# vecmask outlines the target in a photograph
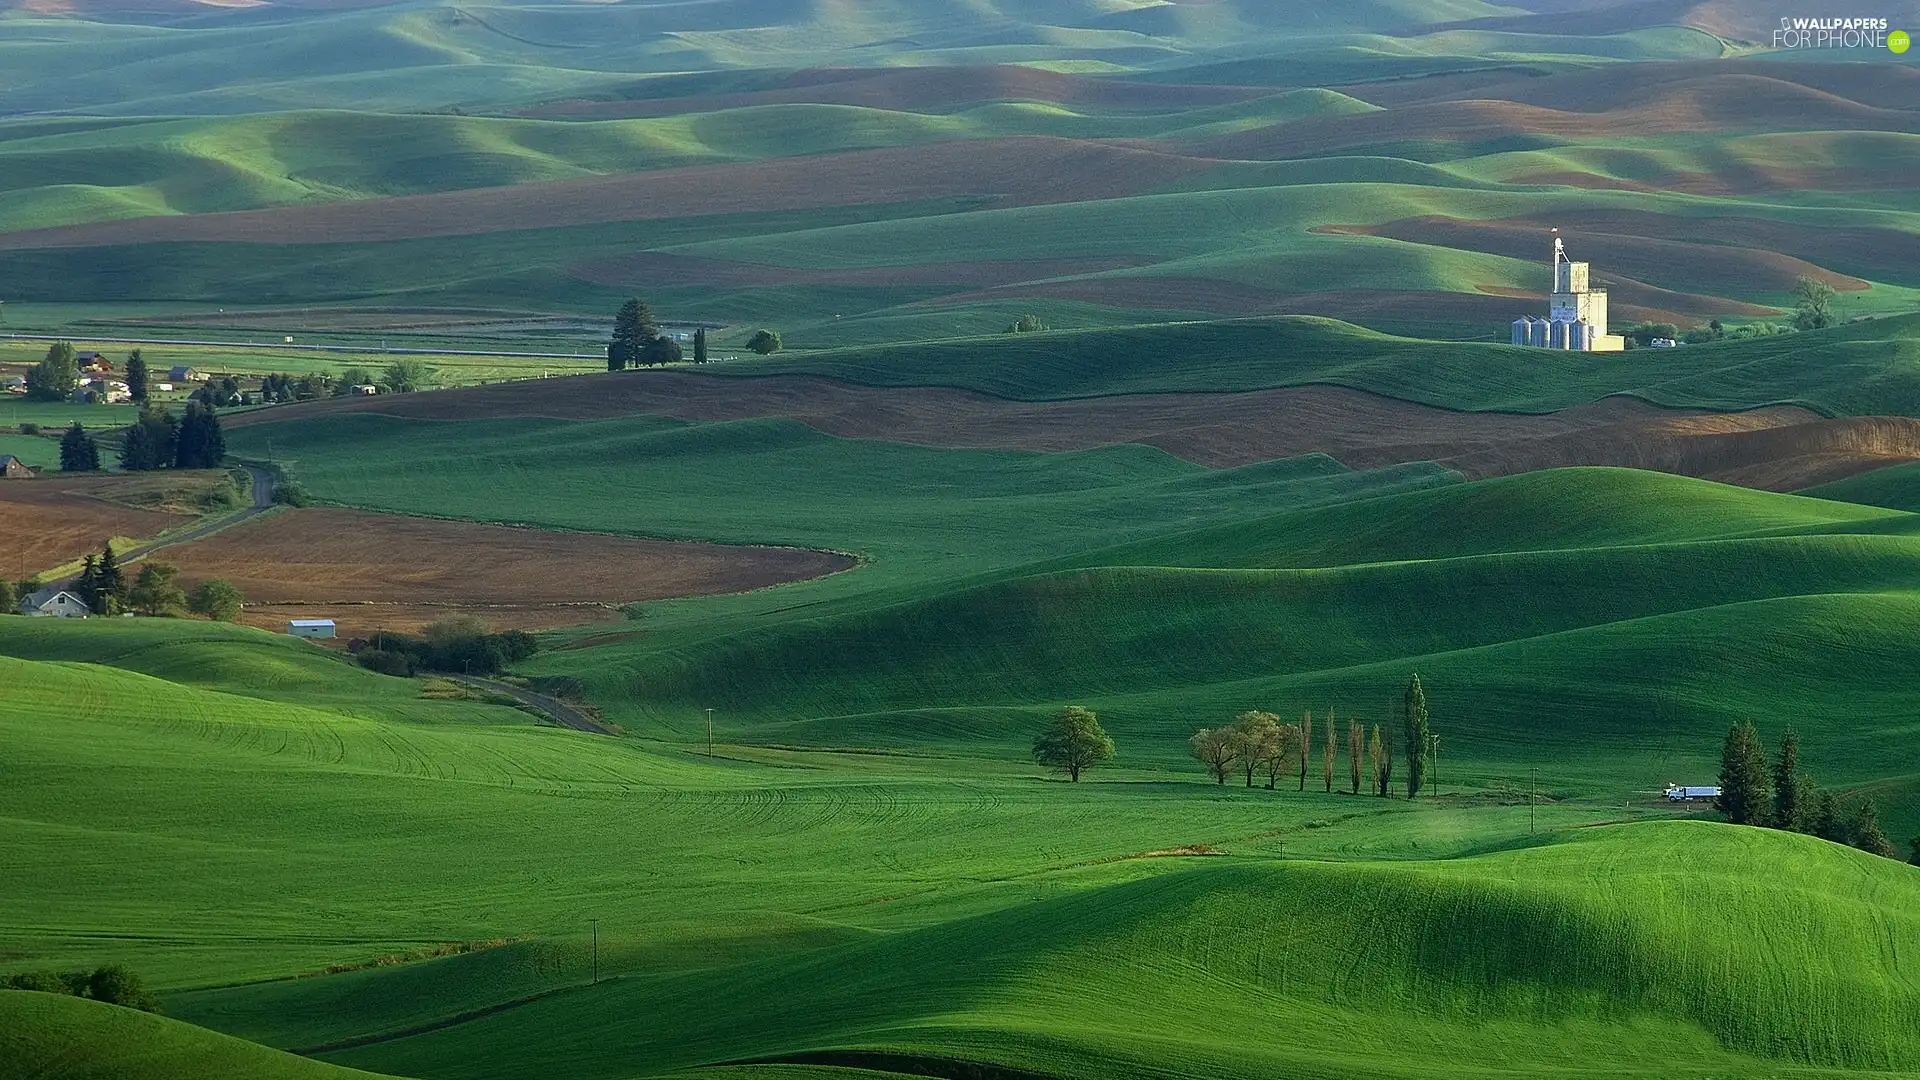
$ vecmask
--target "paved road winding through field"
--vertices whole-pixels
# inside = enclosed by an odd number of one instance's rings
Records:
[[[595,734],[610,736],[613,732],[578,708],[558,698],[495,680],[463,675],[446,675],[449,680],[475,688],[503,693],[546,714],[556,725]]]

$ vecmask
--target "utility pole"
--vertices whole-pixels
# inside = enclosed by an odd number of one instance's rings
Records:
[[[713,755],[713,736],[712,715],[714,710],[710,707],[705,709],[707,725],[707,755],[711,761]]]

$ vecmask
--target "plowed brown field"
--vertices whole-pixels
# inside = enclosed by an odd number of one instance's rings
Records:
[[[143,540],[192,521],[196,515],[135,508],[109,500],[130,481],[120,476],[103,474],[72,476],[54,474],[31,480],[0,480],[0,577],[14,581],[70,562],[100,549],[102,543],[116,536]]]
[[[857,69],[826,69],[797,72],[772,89],[739,93],[624,101],[564,101],[526,110],[516,115],[541,118],[600,119],[656,117],[756,106],[801,103],[832,104],[901,111],[950,112],[987,102],[1032,101],[1134,112],[1170,111],[1233,103],[1273,92],[1262,88],[1165,85],[1061,74],[1022,65]]]
[[[336,618],[342,637],[363,636],[374,630],[408,631],[455,612],[479,615],[500,628],[547,628],[620,618],[618,605],[637,601],[737,592],[821,576],[854,566],[849,556],[799,549],[686,543],[442,521],[330,508],[285,510],[156,556],[179,566],[189,583],[216,577],[233,581],[248,598],[247,622],[278,630],[291,618]]]
[[[1775,490],[1791,490],[1901,461],[1920,460],[1920,421],[1896,417],[1825,420],[1804,409],[1782,406],[1730,414],[1665,409],[1619,396],[1551,414],[1469,413],[1418,405],[1340,387],[1312,386],[1243,393],[1121,396],[1038,403],[1012,401],[955,389],[866,387],[809,376],[717,377],[678,371],[652,371],[613,376],[580,376],[384,398],[349,399],[234,416],[235,427],[319,413],[372,412],[433,420],[521,416],[586,419],[649,413],[697,422],[785,416],[832,435],[942,447],[1007,448],[1055,453],[1128,443],[1148,444],[1207,467],[1229,467],[1322,451],[1355,469],[1414,461],[1438,461],[1475,478],[1576,464],[1608,464],[1680,473]]]
[[[957,198],[976,199],[992,207],[1113,198],[1154,189],[1218,163],[1156,151],[1062,138],[1022,137],[652,171],[441,193],[234,212],[150,217],[0,234],[0,251],[171,242],[333,243],[366,242],[709,215],[741,214]]]

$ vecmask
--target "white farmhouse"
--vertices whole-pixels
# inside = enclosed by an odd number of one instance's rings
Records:
[[[330,619],[321,619],[317,620],[289,620],[287,633],[293,636],[312,639],[332,639],[336,637],[336,628],[335,621]]]

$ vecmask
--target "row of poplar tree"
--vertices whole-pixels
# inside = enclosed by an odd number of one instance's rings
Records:
[[[1309,710],[1298,723],[1289,723],[1273,713],[1256,710],[1241,713],[1229,727],[1199,729],[1190,740],[1194,756],[1206,766],[1219,785],[1237,770],[1250,788],[1257,773],[1265,774],[1267,789],[1274,789],[1282,776],[1297,775],[1297,790],[1305,790],[1311,757],[1315,756],[1314,718]],[[1382,798],[1391,794],[1396,742],[1390,729],[1383,738],[1380,726],[1350,720],[1345,729],[1350,793],[1358,795],[1363,789]],[[1437,739],[1430,727],[1426,693],[1417,672],[1410,680],[1403,699],[1403,734],[1407,765],[1406,797],[1418,797],[1436,761]],[[1325,735],[1319,754],[1324,791],[1334,792],[1340,728],[1334,711],[1329,709],[1323,727]]]
[[[1754,725],[1746,721],[1731,727],[1724,746],[1719,795],[1714,807],[1727,815],[1731,823],[1774,828],[1816,836],[1890,858],[1897,858],[1897,851],[1878,823],[1878,804],[1870,797],[1846,800],[1819,786],[1799,766],[1800,737],[1792,728],[1784,733],[1778,757],[1769,768],[1766,752]],[[1920,866],[1920,837],[1914,838],[1912,862]]]

